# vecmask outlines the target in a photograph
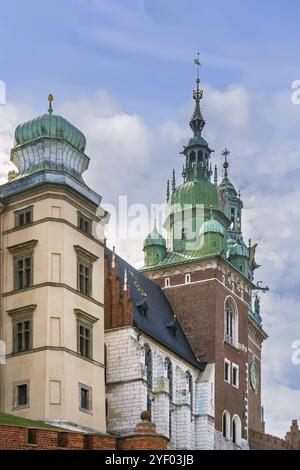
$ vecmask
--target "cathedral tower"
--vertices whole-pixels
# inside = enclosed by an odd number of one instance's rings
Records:
[[[253,292],[262,289],[253,283],[254,271],[258,266],[255,262],[255,246],[244,243],[241,224],[243,204],[228,175],[228,149],[224,150],[224,175],[219,186],[216,168],[212,182],[211,148],[202,135],[205,124],[200,105],[203,93],[200,89],[199,58],[195,61],[198,66],[196,85],[193,95],[195,106],[190,123],[193,135],[181,152],[184,156],[183,183],[176,187],[174,174],[171,192],[168,189],[166,223],[167,235],[167,250],[156,260],[145,258],[145,265],[142,271],[163,289],[183,327],[193,349],[200,360],[210,363],[214,368],[214,408],[211,418],[215,420],[214,448],[248,447],[248,429],[264,430],[261,411],[260,366],[260,354],[262,342],[267,336],[262,327],[258,305],[252,306]],[[200,415],[205,412],[200,402],[197,409]]]

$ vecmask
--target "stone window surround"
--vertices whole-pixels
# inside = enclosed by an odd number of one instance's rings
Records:
[[[33,222],[33,205],[29,205],[29,206],[14,211],[15,223],[15,227],[26,227],[32,224]],[[27,213],[25,212],[30,212],[30,222],[26,224],[20,225],[19,220],[19,216],[24,213]]]
[[[80,231],[81,231],[86,234],[91,235],[92,231],[92,223],[93,223],[92,219],[84,215],[82,212],[78,211],[77,212],[77,225]],[[82,230],[80,227],[80,219],[83,219],[88,225],[88,230],[86,231]]]
[[[93,414],[92,397],[92,389],[90,386],[83,384],[79,382],[78,384],[79,398],[79,411],[92,415]],[[88,402],[89,400],[89,409],[82,408],[81,405],[81,391],[82,389],[87,390],[89,395]]]
[[[89,279],[90,281],[90,285],[88,297],[92,297],[93,283],[93,264],[100,258],[82,247],[78,245],[74,245],[74,249],[77,255],[77,289],[80,293],[79,286],[79,264],[83,264],[84,265],[90,269],[90,275]]]
[[[90,314],[81,310],[76,308],[74,312],[77,318],[77,351],[83,358],[90,359],[90,361],[93,357],[93,324],[97,322],[98,320],[99,319]],[[80,354],[80,326],[82,326],[89,329],[90,331],[90,356],[88,357],[84,356]]]
[[[12,410],[18,410],[25,409],[30,407],[30,380],[28,379],[23,380],[14,382],[13,383],[13,399]],[[27,404],[25,405],[18,405],[17,401],[18,387],[22,385],[27,385]]]
[[[20,320],[24,321],[29,320],[30,322],[31,337],[30,338],[30,346],[29,350],[31,350],[33,346],[33,313],[36,309],[37,305],[35,304],[25,306],[12,309],[7,311],[7,314],[12,318],[13,326],[13,354],[20,354],[25,351],[17,352],[15,349],[16,325]]]
[[[17,276],[16,269],[17,261],[21,258],[27,257],[31,257],[32,260],[31,265],[31,286],[29,286],[29,287],[33,286],[34,282],[33,274],[34,268],[34,263],[33,265],[34,258],[33,256],[34,250],[38,242],[38,240],[29,240],[29,241],[14,245],[7,248],[12,255],[13,255],[14,271],[13,281],[14,283],[14,290],[22,290],[27,288],[25,287],[22,289],[18,289],[16,288],[17,282]]]

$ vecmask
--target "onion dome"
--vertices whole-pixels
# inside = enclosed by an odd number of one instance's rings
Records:
[[[188,181],[182,185],[175,189],[171,197],[171,203],[174,207],[178,206],[183,209],[188,205],[195,207],[200,204],[203,204],[205,208],[210,208],[208,207],[213,206],[215,210],[221,210],[221,205],[218,191],[216,187],[206,179],[202,178],[201,181]]]
[[[152,231],[146,238],[144,242],[144,248],[155,245],[156,246],[161,246],[165,248],[166,248],[166,239],[158,232],[156,226],[156,222]]]
[[[221,236],[225,236],[226,232],[226,231],[222,224],[218,221],[212,218],[202,224],[202,225],[199,232],[200,236],[209,233],[217,233],[223,235]]]
[[[15,146],[17,146],[31,143],[42,138],[46,138],[61,139],[69,143],[79,151],[84,153],[86,146],[86,139],[83,133],[61,116],[50,114],[45,114],[20,125],[16,128],[15,135]]]
[[[242,257],[249,258],[249,250],[243,241],[238,241],[238,242],[231,246],[227,252],[227,258],[238,256]]]

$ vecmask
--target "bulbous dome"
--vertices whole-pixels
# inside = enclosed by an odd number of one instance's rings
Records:
[[[249,250],[243,241],[239,241],[241,242],[236,243],[232,246],[231,246],[227,252],[227,258],[229,258],[235,256],[239,256],[247,258],[249,258]]]
[[[200,181],[189,181],[178,187],[173,193],[171,197],[171,205],[179,205],[183,210],[185,205],[191,205],[192,207],[196,207],[196,205],[203,204],[205,208],[209,208],[211,206],[216,210],[221,210],[221,207],[218,190],[214,185],[204,178]]]
[[[23,145],[44,137],[49,138],[63,139],[69,143],[79,151],[84,153],[86,145],[86,140],[83,133],[61,116],[49,114],[45,114],[19,125],[16,129],[15,134],[15,146]]]
[[[223,227],[221,223],[214,219],[210,219],[205,222],[202,225],[199,232],[200,236],[205,234],[208,233],[218,233],[222,235],[223,236],[225,236],[226,232],[225,228]]]
[[[224,177],[220,185],[219,184],[219,189],[223,191],[226,195],[227,196],[231,196],[235,197],[237,196],[237,192],[234,186],[228,177]]]
[[[155,226],[153,230],[153,231],[147,236],[144,242],[144,248],[153,245],[157,245],[166,248],[166,240],[157,230]]]

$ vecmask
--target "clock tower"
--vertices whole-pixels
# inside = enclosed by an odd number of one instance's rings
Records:
[[[255,261],[256,245],[244,242],[242,227],[242,199],[229,178],[228,149],[224,150],[223,176],[219,185],[216,166],[213,173],[211,160],[212,150],[202,134],[205,124],[200,105],[203,93],[200,89],[199,66],[193,96],[195,107],[190,123],[193,134],[181,153],[184,157],[183,183],[176,187],[175,174],[173,170],[171,192],[168,183],[166,220],[167,240],[156,229],[148,236],[144,244],[145,264],[142,271],[163,289],[183,327],[186,335],[196,355],[203,362],[209,363],[214,370],[214,403],[210,413],[214,428],[214,449],[248,448],[249,429],[263,431],[263,420],[261,404],[261,346],[267,336],[262,327],[259,297],[253,293],[264,289],[254,284],[254,271],[258,266]],[[202,403],[198,403],[198,414],[205,413]],[[194,62],[200,66],[198,57]]]

